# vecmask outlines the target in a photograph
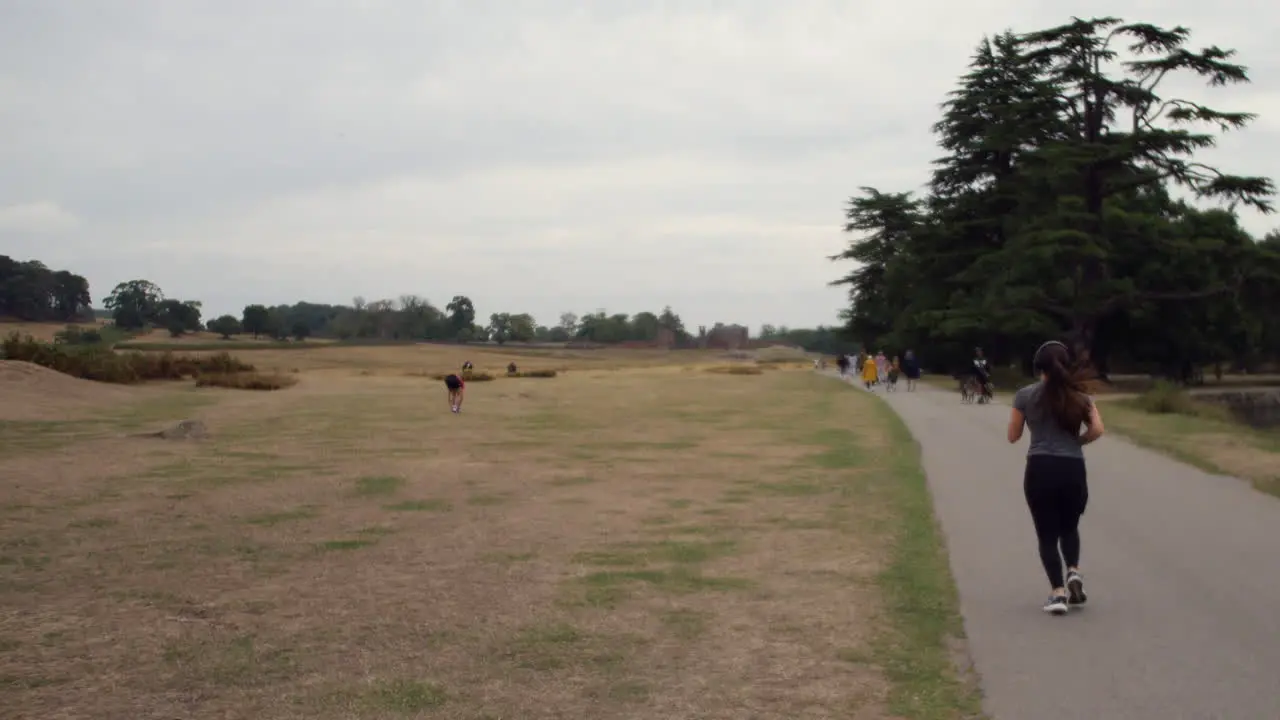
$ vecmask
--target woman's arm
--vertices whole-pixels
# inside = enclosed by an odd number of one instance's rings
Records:
[[[1023,412],[1016,407],[1011,410],[1010,418],[1007,430],[1007,439],[1011,444],[1019,441],[1023,434],[1025,423],[1025,416]]]
[[[1095,441],[1101,437],[1104,433],[1104,425],[1098,409],[1096,403],[1091,402],[1089,414],[1086,424],[1086,429],[1084,433],[1080,438],[1081,445],[1086,445]]]

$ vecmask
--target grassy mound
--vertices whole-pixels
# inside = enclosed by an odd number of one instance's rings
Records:
[[[28,335],[23,337],[14,332],[3,341],[3,358],[36,364],[74,377],[108,383],[129,384],[151,380],[158,380],[194,378],[204,374],[252,372],[255,367],[242,362],[225,352],[207,356],[187,356],[170,353],[150,354],[135,352],[118,353],[102,345],[53,344],[41,342]]]
[[[270,391],[283,389],[294,386],[298,381],[294,376],[275,373],[241,372],[226,372],[202,374],[197,377],[196,382],[197,387],[216,387],[249,390]]]

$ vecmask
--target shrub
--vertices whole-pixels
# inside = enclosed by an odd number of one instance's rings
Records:
[[[270,391],[283,389],[294,386],[298,381],[295,377],[276,373],[268,374],[249,371],[242,372],[213,372],[200,374],[196,380],[196,387],[217,387],[248,390]]]
[[[464,375],[459,374],[467,382],[484,382],[494,380],[494,376],[483,372],[472,372]],[[443,380],[449,373],[444,374],[437,374],[432,377],[438,380]]]
[[[552,378],[557,377],[558,374],[556,370],[552,369],[539,369],[541,370],[522,371],[509,375],[510,377],[531,378]]]
[[[72,325],[67,325],[64,329],[55,333],[54,343],[61,345],[96,345],[100,344],[110,346],[126,340],[130,337],[128,333],[112,325],[91,327]]]
[[[1197,415],[1196,403],[1184,389],[1171,382],[1160,380],[1138,398],[1137,403],[1144,411],[1154,414],[1174,414]]]
[[[3,342],[3,356],[8,359],[29,362],[72,376],[100,382],[127,384],[150,380],[181,379],[195,377],[203,373],[250,372],[254,366],[242,362],[224,352],[204,357],[175,355],[170,352],[151,354],[136,352],[117,353],[103,344],[84,345],[51,344],[38,341],[28,335],[24,337],[12,332]]]
[[[757,365],[744,365],[734,365],[714,366],[705,368],[706,372],[735,375],[759,375],[763,374],[763,370]]]
[[[83,328],[79,326],[69,325],[62,330],[55,333],[54,339],[55,343],[73,345],[96,344],[103,342],[102,334],[95,328]]]

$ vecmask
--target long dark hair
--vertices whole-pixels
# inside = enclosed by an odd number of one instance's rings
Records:
[[[1042,345],[1037,351],[1033,360],[1033,369],[1045,375],[1043,399],[1048,403],[1048,408],[1057,424],[1068,433],[1079,434],[1081,426],[1089,421],[1090,401],[1086,393],[1084,373],[1073,362],[1068,348],[1062,342],[1050,341]]]

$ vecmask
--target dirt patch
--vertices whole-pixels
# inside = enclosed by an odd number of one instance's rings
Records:
[[[0,420],[31,421],[55,421],[81,417],[91,411],[129,400],[131,396],[129,389],[116,387],[72,377],[31,363],[0,359]]]

